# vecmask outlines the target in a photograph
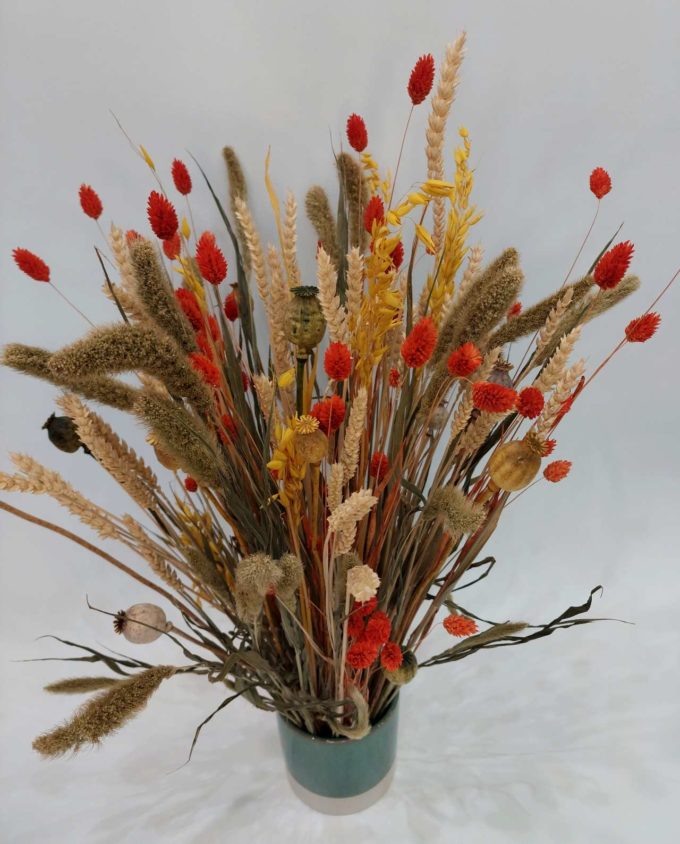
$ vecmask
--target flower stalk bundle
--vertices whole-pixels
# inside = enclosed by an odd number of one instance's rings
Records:
[[[54,351],[11,343],[2,361],[11,368],[42,379],[63,391],[56,400],[63,415],[48,419],[51,441],[83,460],[89,454],[129,495],[136,515],[108,513],[28,455],[13,455],[14,472],[0,472],[0,489],[50,495],[101,537],[118,543],[140,559],[136,569],[67,530],[0,502],[0,507],[81,543],[164,599],[165,609],[144,603],[112,613],[115,630],[136,645],[168,636],[178,645],[182,658],[176,667],[86,651],[113,671],[114,677],[72,678],[48,687],[51,692],[96,693],[69,723],[37,738],[35,747],[49,756],[99,741],[140,709],[162,681],[180,672],[203,675],[230,690],[223,705],[241,695],[264,710],[276,711],[312,734],[361,737],[421,667],[454,661],[488,647],[513,646],[586,621],[593,594],[549,623],[484,622],[458,604],[457,590],[483,578],[493,569],[494,558],[482,556],[508,503],[542,478],[544,494],[568,476],[572,462],[549,457],[558,446],[557,430],[601,367],[591,370],[573,352],[584,326],[636,290],[640,282],[627,272],[635,250],[629,241],[605,245],[580,281],[568,282],[532,307],[521,305],[523,274],[519,254],[510,247],[484,266],[482,247],[471,243],[471,231],[482,217],[473,204],[472,142],[466,128],[453,151],[445,139],[465,49],[463,34],[446,51],[438,70],[431,55],[420,57],[406,85],[412,108],[429,108],[423,174],[405,194],[369,151],[370,131],[358,113],[345,123],[349,150],[338,154],[338,202],[314,185],[303,200],[309,221],[317,232],[316,278],[305,278],[298,257],[298,202],[292,194],[278,201],[267,159],[264,176],[276,223],[278,243],[264,245],[249,206],[246,180],[235,151],[223,149],[230,185],[229,201],[223,203],[199,167],[197,175],[176,158],[169,169],[170,185],[142,146],[138,152],[152,175],[144,234],[111,226],[103,292],[112,300],[113,321]],[[92,403],[128,411],[147,430],[147,453],[142,457],[117,435]],[[202,177],[224,223],[224,232],[195,232],[190,205]],[[618,349],[653,337],[661,318],[650,308],[627,327]],[[52,284],[50,267],[25,247],[14,250],[16,265],[34,281]],[[439,625],[457,641],[438,655],[420,658],[426,637]],[[92,186],[83,184],[78,195],[84,214],[99,222],[105,206]],[[589,179],[598,204],[612,189],[607,171],[597,167]]]

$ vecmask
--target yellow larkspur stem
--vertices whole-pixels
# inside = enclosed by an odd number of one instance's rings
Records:
[[[141,144],[139,148],[141,154],[145,161],[152,171],[156,171],[155,165],[152,159],[147,151]]]
[[[188,240],[191,234],[191,230],[186,217],[183,217],[181,223],[181,232],[183,237]]]

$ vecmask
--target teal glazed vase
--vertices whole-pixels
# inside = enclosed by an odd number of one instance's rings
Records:
[[[396,757],[398,724],[398,697],[396,697],[381,719],[373,725],[369,734],[360,740],[344,738],[325,738],[314,736],[296,726],[282,716],[278,716],[278,730],[290,785],[294,793],[309,807],[324,814],[341,815],[360,812],[377,802],[388,790],[394,774]]]

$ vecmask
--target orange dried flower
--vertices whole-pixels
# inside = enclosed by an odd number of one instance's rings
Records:
[[[403,242],[400,240],[394,248],[390,254],[390,257],[395,270],[398,270],[402,264],[404,259],[404,249]]]
[[[413,105],[417,105],[423,102],[430,92],[433,85],[435,73],[435,64],[433,56],[429,53],[420,57],[417,61],[411,73],[407,87],[408,93]]]
[[[451,353],[447,362],[447,367],[449,374],[453,377],[466,377],[476,370],[482,363],[483,357],[481,353],[474,343],[470,342],[466,342]]]
[[[385,219],[385,213],[383,201],[378,195],[372,196],[367,204],[364,214],[364,228],[371,235],[374,223],[382,225]]]
[[[101,216],[103,210],[103,206],[99,196],[93,188],[86,184],[81,184],[79,191],[79,197],[81,208],[86,215],[96,220]]]
[[[661,321],[660,315],[655,312],[650,312],[640,317],[633,319],[627,326],[625,330],[626,339],[630,342],[644,342],[651,338],[655,333]]]
[[[317,419],[319,423],[319,427],[324,433],[328,435],[339,428],[345,418],[346,408],[344,400],[340,396],[334,395],[317,403],[310,409],[310,415]]]
[[[375,477],[378,482],[382,481],[388,472],[390,467],[388,458],[383,452],[375,452],[372,457],[370,462],[369,471],[370,476]]]
[[[34,280],[42,282],[50,282],[50,268],[41,258],[25,248],[15,248],[12,253],[15,262],[21,271]]]
[[[400,387],[401,383],[401,374],[397,368],[391,368],[389,374],[389,383],[391,387],[396,388]]]
[[[359,638],[364,634],[365,628],[365,620],[364,616],[361,612],[354,610],[349,616],[347,629],[349,637],[353,639]]]
[[[213,387],[218,387],[220,382],[220,375],[218,367],[205,355],[198,352],[192,352],[188,357],[191,365],[194,369],[201,376],[205,383]]]
[[[224,303],[224,314],[227,319],[232,322],[238,318],[238,302],[236,292],[234,290],[226,296]]]
[[[418,368],[423,366],[432,356],[437,341],[437,331],[433,320],[429,317],[423,317],[413,327],[411,331],[402,344],[401,349],[401,355],[407,366],[411,368]]]
[[[543,443],[542,452],[542,456],[545,457],[549,456],[553,453],[557,443],[556,439],[546,439]]]
[[[377,606],[377,597],[374,596],[367,601],[363,602],[355,602],[353,611],[359,613],[365,617],[369,615],[375,611]]]
[[[213,349],[207,336],[206,331],[202,329],[196,333],[196,342],[202,354],[212,361],[214,360]]]
[[[391,622],[387,615],[383,612],[378,610],[371,615],[366,624],[365,635],[368,641],[377,646],[382,645],[388,641],[391,630]]]
[[[474,620],[460,614],[452,613],[446,617],[443,623],[445,630],[451,635],[458,637],[466,637],[477,633],[478,627]]]
[[[227,443],[236,439],[237,435],[237,429],[236,422],[233,416],[226,413],[221,416],[222,429],[218,431],[219,436],[223,443]]]
[[[565,460],[558,460],[552,462],[545,467],[543,474],[546,480],[556,483],[567,477],[572,466],[572,462]]]
[[[381,660],[381,664],[384,669],[391,672],[395,671],[403,664],[403,655],[400,646],[394,642],[387,642],[382,648],[380,656]]]
[[[172,178],[176,188],[181,195],[188,195],[192,189],[192,181],[188,170],[185,164],[180,159],[174,159],[172,163],[171,170]]]
[[[134,230],[131,229],[126,231],[125,235],[126,241],[129,244],[139,239],[143,239],[141,234]]]
[[[516,408],[519,414],[527,418],[533,419],[537,418],[543,409],[544,405],[544,397],[541,391],[534,387],[527,387],[519,392],[516,404]]]
[[[515,390],[511,388],[491,382],[475,382],[472,387],[472,395],[474,407],[480,410],[495,413],[500,413],[509,411],[513,409],[517,400],[517,394]]]
[[[179,233],[178,231],[172,237],[163,241],[162,244],[163,252],[169,260],[174,260],[179,256],[181,249],[181,241]]]
[[[147,204],[147,214],[151,228],[156,236],[163,241],[173,237],[178,230],[179,225],[177,215],[174,207],[170,201],[162,194],[156,191],[152,191],[149,196]]]
[[[507,312],[507,318],[510,319],[517,316],[521,313],[522,309],[522,304],[520,301],[516,301]]]
[[[203,318],[199,303],[195,294],[191,290],[184,288],[179,288],[173,292],[181,309],[191,324],[195,331],[201,330],[203,323]]]
[[[226,278],[227,272],[227,262],[222,252],[216,244],[215,237],[211,232],[204,232],[199,239],[196,248],[196,261],[202,276],[205,280],[214,285],[218,285]]]
[[[376,659],[378,655],[379,648],[364,638],[360,638],[349,646],[346,657],[346,661],[348,665],[356,670],[369,668]]]
[[[350,350],[347,345],[341,342],[334,342],[329,345],[324,357],[324,368],[329,378],[336,380],[345,380],[349,375],[351,370],[352,360]]]
[[[623,278],[630,264],[634,250],[634,245],[628,240],[613,247],[602,256],[596,266],[593,275],[595,283],[602,289],[607,290],[615,288]]]
[[[362,152],[366,147],[368,143],[368,138],[366,126],[362,117],[356,114],[351,114],[347,121],[346,128],[347,138],[350,146],[358,152]]]
[[[193,477],[187,476],[184,480],[184,486],[187,491],[192,493],[197,491],[198,487],[197,481]]]
[[[590,176],[590,191],[599,199],[600,199],[610,192],[612,185],[611,179],[607,171],[600,167],[593,170]]]
[[[220,330],[218,322],[214,315],[210,314],[208,317],[208,324],[210,332],[211,337],[214,343],[218,342],[222,339]]]

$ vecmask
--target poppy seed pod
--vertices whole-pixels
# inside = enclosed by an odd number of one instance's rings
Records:
[[[136,644],[145,644],[153,642],[161,636],[163,632],[171,628],[168,622],[163,609],[154,604],[146,603],[139,603],[117,613],[114,619],[114,632],[121,634],[130,642]]]
[[[517,491],[523,489],[534,479],[540,468],[543,449],[543,444],[539,437],[530,432],[521,440],[510,441],[500,446],[491,457],[488,464],[489,473],[493,484],[499,489],[507,491]]]
[[[404,651],[402,663],[399,668],[393,671],[383,671],[385,677],[393,684],[399,686],[404,685],[412,681],[418,671],[418,665],[416,655],[411,651]]]
[[[319,464],[328,454],[329,443],[328,438],[322,431],[318,429],[310,433],[295,432],[295,444],[296,452],[307,462],[313,464]]]
[[[325,320],[318,297],[318,288],[314,286],[300,286],[290,289],[292,296],[289,302],[285,316],[284,330],[287,338],[297,349],[297,358],[307,358],[323,337],[325,330]]]
[[[48,438],[53,445],[60,450],[67,453],[75,453],[81,446],[87,454],[91,453],[87,447],[81,441],[76,428],[75,424],[71,418],[67,416],[57,416],[53,412],[41,428],[47,430]]]

